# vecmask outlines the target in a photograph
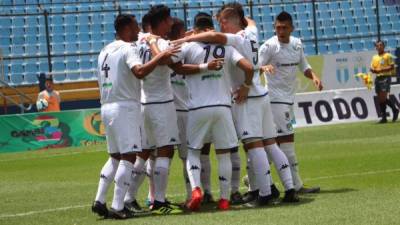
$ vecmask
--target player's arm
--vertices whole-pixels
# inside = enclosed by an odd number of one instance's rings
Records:
[[[177,74],[187,75],[198,74],[198,73],[207,71],[212,70],[220,70],[224,61],[223,57],[218,59],[214,59],[210,62],[196,65],[197,64],[182,64],[181,62],[173,63],[172,59],[168,59],[172,61],[169,65],[170,68],[174,70]]]
[[[303,48],[302,50],[301,48],[300,62],[300,66],[303,71],[304,76],[310,79],[313,83],[317,90],[321,91],[323,88],[322,82],[321,81],[317,75],[315,74],[307,60],[304,54]]]
[[[161,52],[155,56],[153,56],[151,60],[144,64],[136,63],[128,63],[128,65],[132,65],[131,68],[132,73],[139,79],[143,78],[153,71],[160,62],[164,60],[168,60],[168,59],[179,51],[179,48],[170,48],[172,49],[167,49]]]
[[[236,92],[235,94],[236,98],[235,97],[236,102],[240,104],[246,100],[251,86],[252,86],[252,81],[254,74],[254,70],[253,66],[247,59],[243,58],[241,58],[238,62],[237,60],[236,66],[240,68],[245,74],[245,80],[244,82]]]
[[[247,22],[247,27],[256,27],[256,22],[249,17],[246,16],[245,19]]]
[[[223,33],[219,32],[211,31],[207,31],[209,32],[205,32],[198,34],[187,36],[183,38],[173,41],[172,44],[177,45],[187,42],[205,42],[217,44],[221,44],[223,45],[227,44],[227,35]]]

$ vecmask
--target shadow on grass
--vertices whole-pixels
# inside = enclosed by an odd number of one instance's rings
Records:
[[[325,194],[333,194],[344,193],[358,191],[357,189],[349,188],[339,188],[337,189],[331,189],[325,190],[323,189],[318,193],[312,195]]]

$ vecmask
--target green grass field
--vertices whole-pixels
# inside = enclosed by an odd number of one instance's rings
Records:
[[[103,146],[8,154],[0,154],[0,225],[17,224],[59,225],[68,224],[187,224],[291,224],[400,224],[400,123],[380,125],[370,122],[362,123],[297,129],[296,145],[302,177],[307,185],[320,185],[322,190],[319,194],[303,196],[301,202],[293,205],[281,204],[264,208],[252,209],[242,208],[225,212],[211,211],[169,216],[154,216],[132,219],[124,221],[100,220],[90,211],[90,205],[94,197],[97,186],[99,172],[107,157]],[[170,176],[168,195],[171,201],[180,202],[184,200],[184,188],[180,161],[175,157]],[[145,182],[140,193],[140,199],[143,204],[147,188]],[[218,190],[215,170],[213,170],[213,189]],[[281,189],[277,176],[273,176]],[[111,189],[108,198],[112,197]]]

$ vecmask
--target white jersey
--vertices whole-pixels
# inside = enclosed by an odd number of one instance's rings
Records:
[[[171,74],[171,82],[173,90],[175,106],[177,111],[188,111],[187,103],[189,98],[188,95],[188,90],[187,86],[186,77],[185,75],[175,74],[177,73],[173,72]]]
[[[290,42],[286,44],[279,42],[278,37],[274,36],[265,42],[260,48],[259,57],[261,65],[272,64],[275,68],[275,74],[269,75],[267,76],[268,86],[270,93],[271,102],[276,102],[293,103],[296,90],[297,81],[296,78],[297,67],[299,66],[303,72],[311,68],[305,57],[303,49],[303,45],[300,39],[292,36],[290,38]]]
[[[136,65],[140,65],[141,61],[138,54],[138,50],[135,44],[125,42],[121,40],[116,40],[103,48],[100,53],[98,59],[98,79],[100,91],[100,100],[101,104],[123,101],[134,101],[140,103],[140,80],[135,77],[131,71],[131,69]]]
[[[248,97],[264,96],[268,92],[266,88],[261,83],[259,71],[259,65],[258,50],[259,46],[258,39],[258,32],[256,27],[248,27],[244,30],[242,30],[235,34],[226,34],[227,38],[227,45],[232,46],[250,62],[253,64],[254,74],[252,82],[253,84],[249,91]],[[232,81],[232,88],[235,89],[239,88],[245,81],[245,75],[243,71],[234,66],[235,67],[228,67],[228,73],[231,77]]]
[[[188,109],[194,109],[213,106],[231,106],[231,97],[230,90],[229,75],[224,73],[224,69],[217,71],[208,71],[186,76],[189,93]],[[176,62],[183,61],[188,64],[196,64],[207,63],[216,58],[225,58],[225,62],[224,66],[236,65],[239,60],[243,58],[233,47],[220,45],[202,43],[198,42],[192,42],[183,46],[180,52],[172,59]]]
[[[159,65],[147,76],[142,80],[142,91],[141,102],[145,104],[150,103],[158,103],[172,101],[173,99],[173,93],[170,81],[170,75],[172,71],[167,65]],[[140,56],[143,64],[151,60],[152,56],[150,47],[147,44],[145,40],[142,40],[139,45],[140,51],[139,49]],[[158,39],[157,42],[158,48],[162,51],[169,47],[169,42],[163,39]]]

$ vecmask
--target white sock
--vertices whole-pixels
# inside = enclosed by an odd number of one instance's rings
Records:
[[[211,156],[202,154],[200,155],[201,169],[201,182],[204,192],[212,193],[211,192],[211,168],[210,161],[210,157]]]
[[[139,188],[143,182],[145,177],[146,177],[145,164],[145,160],[139,157],[136,157],[136,159],[133,170],[132,177],[132,183],[129,187],[125,197],[124,202],[131,202],[135,200],[136,200],[137,193],[139,189]]]
[[[237,152],[231,153],[232,170],[231,189],[231,193],[239,192],[240,182],[240,175],[241,163],[240,158],[238,150]]]
[[[201,151],[192,149],[189,149],[186,163],[187,165],[187,171],[191,186],[192,190],[197,187],[201,187],[201,173],[202,165],[200,161],[200,157]]]
[[[219,183],[220,187],[220,195],[221,199],[225,199],[228,200],[230,192],[229,192],[231,184],[232,170],[232,165],[230,157],[230,153],[227,153],[223,154],[217,154],[218,166]]]
[[[290,164],[290,168],[293,180],[293,184],[295,189],[298,190],[303,186],[303,183],[299,174],[297,158],[296,157],[294,146],[294,142],[290,142],[288,143],[284,143],[280,144],[280,147],[287,157]]]
[[[155,161],[154,172],[154,194],[155,192],[154,200],[156,200],[160,202],[165,202],[165,198],[168,181],[169,168],[170,162],[170,158],[168,157],[157,157]]]
[[[259,147],[257,148],[249,149],[248,152],[249,159],[252,166],[251,167],[255,176],[257,185],[259,189],[259,195],[262,196],[266,196],[271,194],[271,184],[269,179],[268,176],[270,173],[270,168],[267,156],[265,151],[264,148]]]
[[[183,167],[183,176],[185,184],[186,190],[186,200],[192,199],[191,198],[191,194],[192,190],[190,182],[187,171],[187,168],[186,159],[182,159]]]
[[[149,179],[149,184],[148,199],[151,201],[149,202],[154,202],[154,177],[153,175],[155,160],[153,160],[149,158],[147,162],[146,169],[146,173]]]
[[[114,179],[115,175],[116,172],[118,167],[119,162],[120,161],[110,157],[104,165],[100,173],[100,178],[98,186],[98,190],[95,199],[95,201],[100,201],[98,202],[105,203],[106,201],[106,197],[109,186]]]
[[[248,152],[246,153],[247,159],[247,164],[246,168],[247,172],[249,185],[248,190],[249,191],[253,191],[258,190],[258,186],[257,186],[255,174],[250,161]]]
[[[112,203],[112,208],[118,211],[122,210],[124,206],[124,198],[132,180],[131,178],[134,165],[130,162],[125,160],[120,160],[117,171],[115,177],[115,182],[114,195]]]
[[[278,146],[276,143],[264,147],[265,148],[269,159],[273,161],[276,169],[280,177],[282,183],[286,191],[294,188],[293,183],[292,175],[290,169],[289,162],[286,156]]]

